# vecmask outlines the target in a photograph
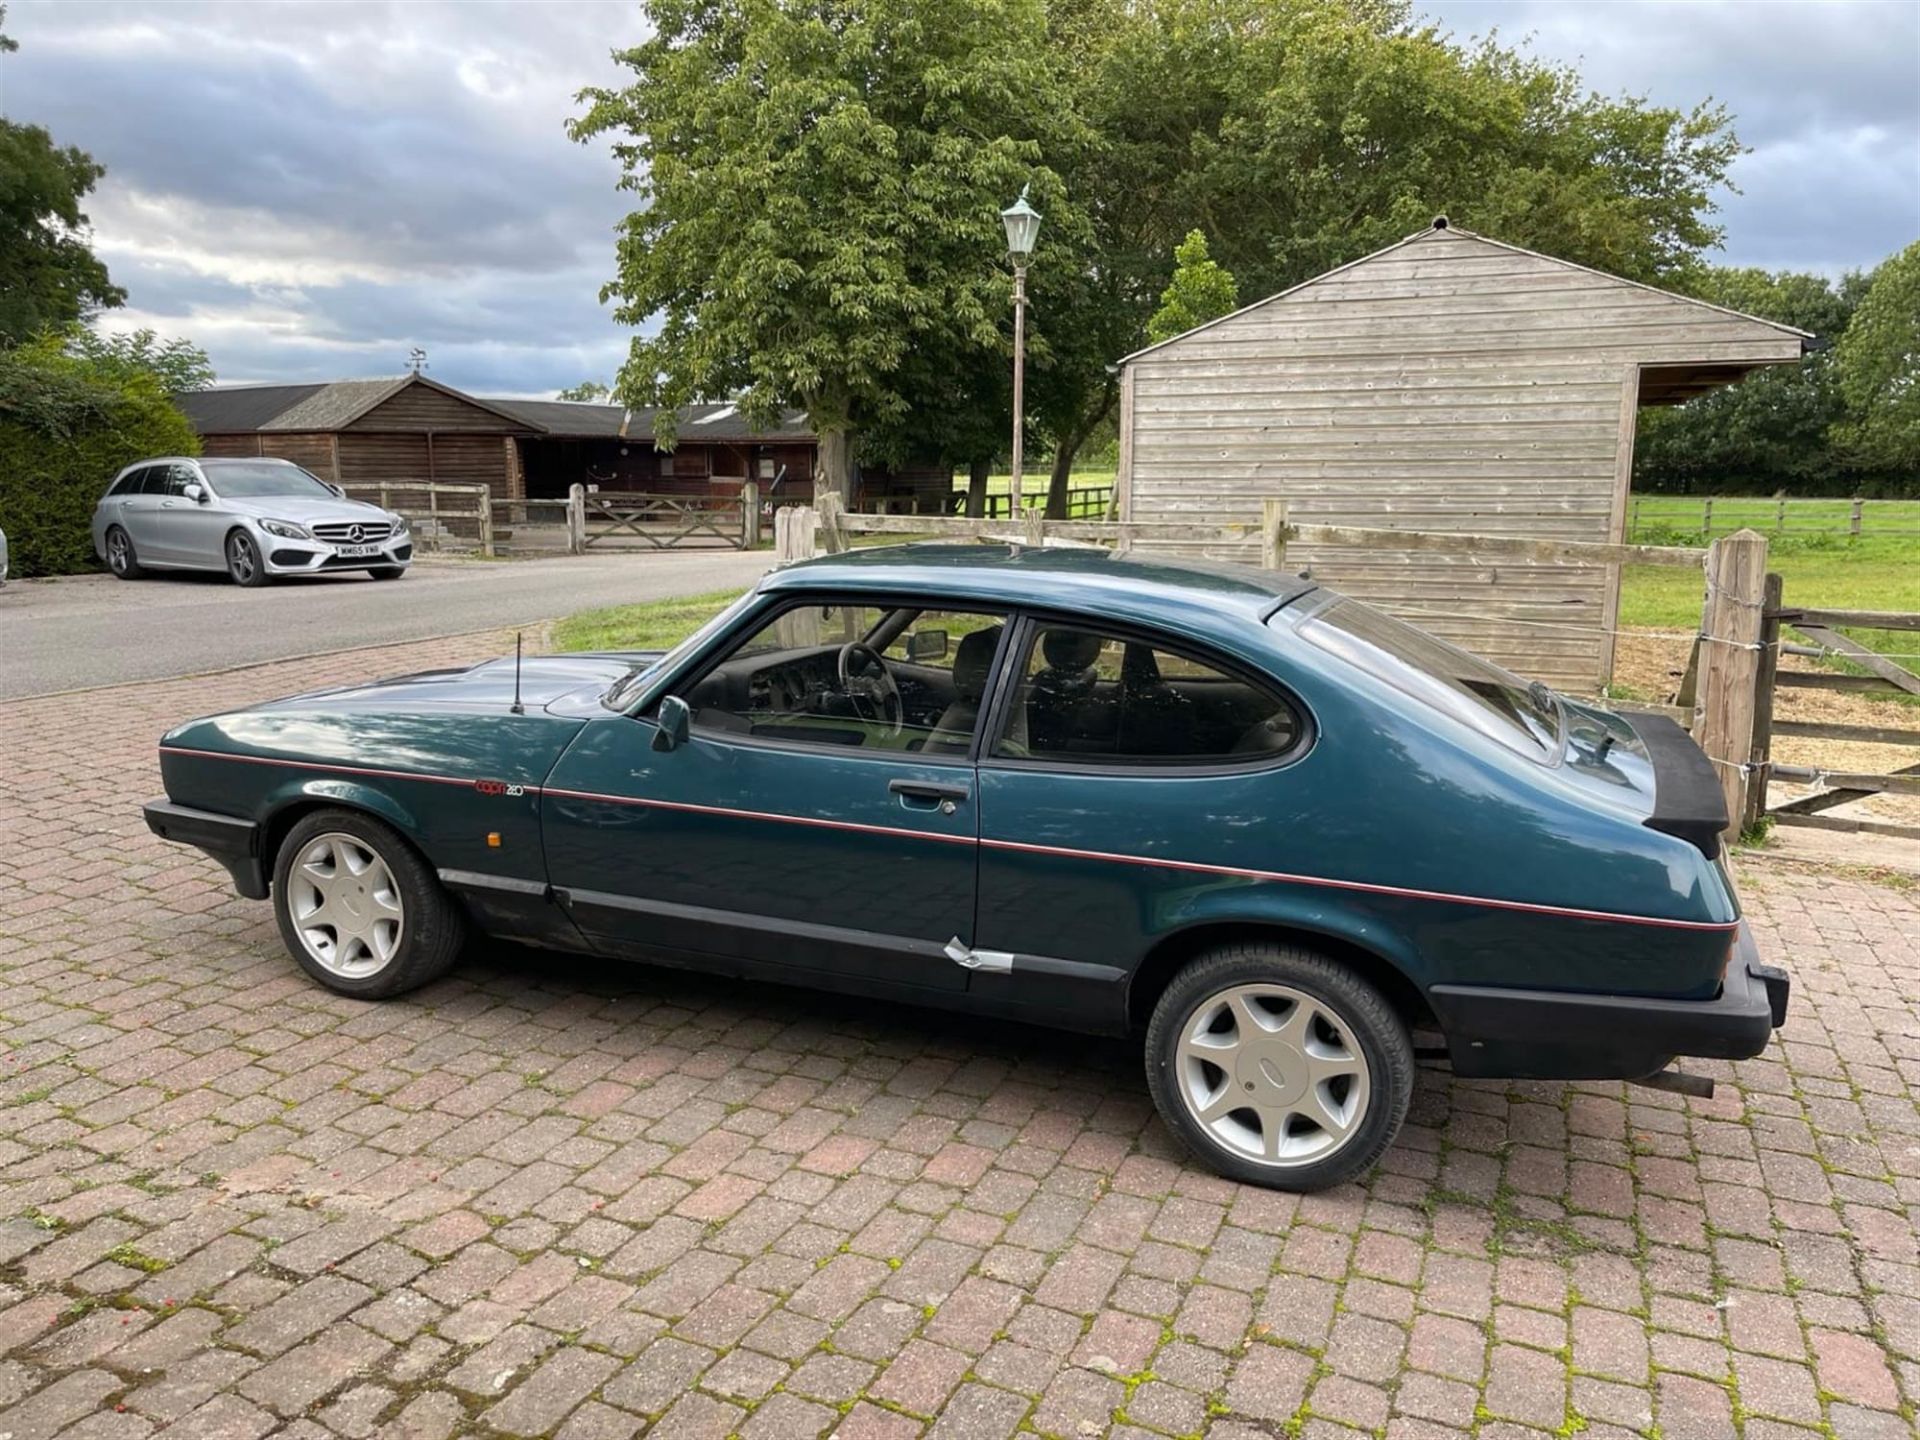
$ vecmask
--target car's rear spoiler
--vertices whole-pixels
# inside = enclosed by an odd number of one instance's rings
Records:
[[[1635,712],[1624,717],[1647,750],[1654,771],[1655,791],[1652,812],[1643,823],[1648,827],[1690,842],[1711,859],[1720,853],[1720,838],[1729,822],[1724,793],[1711,761],[1683,728],[1668,716]]]

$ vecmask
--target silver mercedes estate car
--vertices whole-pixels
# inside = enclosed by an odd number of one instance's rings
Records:
[[[260,586],[279,576],[358,569],[382,580],[402,577],[412,557],[412,538],[404,516],[346,498],[339,490],[291,462],[278,459],[160,457],[124,468],[97,504],[91,528],[95,553],[122,579],[136,579],[149,570],[224,570],[240,586]]]

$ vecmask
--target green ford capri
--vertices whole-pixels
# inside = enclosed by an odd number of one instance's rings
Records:
[[[1638,1080],[1701,1094],[1712,1082],[1665,1068],[1678,1055],[1734,1060],[1760,1054],[1785,1016],[1788,976],[1760,962],[1719,851],[1727,814],[1712,767],[1671,720],[1615,714],[1529,683],[1348,597],[1275,572],[1114,556],[1095,550],[913,545],[856,552],[781,569],[674,651],[511,659],[305,695],[180,725],[160,745],[167,797],[145,807],[153,831],[212,854],[245,897],[272,900],[287,949],[318,982],[351,997],[394,997],[442,974],[471,933],[1144,1039],[1147,1082],[1168,1127],[1223,1175],[1310,1190],[1347,1180],[1376,1162],[1404,1120],[1419,1058],[1446,1059],[1459,1075]]]

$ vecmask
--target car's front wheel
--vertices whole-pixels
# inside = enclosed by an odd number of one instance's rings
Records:
[[[1404,1120],[1414,1085],[1414,1056],[1406,1027],[1383,995],[1349,968],[1314,952],[1282,944],[1260,943],[1222,947],[1180,969],[1155,1007],[1147,1034],[1146,1063],[1150,1089],[1164,1122],[1193,1152],[1229,1179],[1290,1190],[1315,1191],[1343,1183],[1370,1168],[1391,1143]]]
[[[357,811],[327,808],[302,817],[289,831],[277,853],[273,886],[276,915],[285,945],[311,977],[339,993],[367,999],[388,998],[427,983],[451,967],[465,938],[463,915],[417,852],[389,825]]]
[[[235,529],[229,533],[225,545],[225,553],[229,577],[238,585],[251,588],[263,586],[270,582],[258,545],[245,530]]]
[[[109,569],[118,578],[125,580],[141,579],[145,573],[137,558],[131,538],[122,526],[114,525],[107,530],[105,537],[106,556]]]

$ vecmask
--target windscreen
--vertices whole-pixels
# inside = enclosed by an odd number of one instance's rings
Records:
[[[1557,752],[1561,717],[1558,700],[1546,686],[1528,682],[1491,663],[1366,604],[1342,596],[1304,620],[1297,627],[1301,637],[1529,757],[1546,761]]]
[[[326,485],[308,472],[294,465],[235,462],[205,466],[216,493],[229,498],[265,498],[294,497],[316,499],[337,498]]]

